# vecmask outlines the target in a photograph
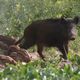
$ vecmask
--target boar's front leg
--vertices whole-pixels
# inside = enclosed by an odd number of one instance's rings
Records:
[[[58,48],[60,51],[60,53],[61,51],[63,55],[62,56],[66,61],[67,59],[68,49],[68,45],[66,44],[62,44],[64,45],[58,46]]]
[[[45,59],[43,58],[45,58],[43,54],[42,55],[43,48],[43,44],[39,44],[41,43],[37,44],[37,51],[42,59],[45,61]]]

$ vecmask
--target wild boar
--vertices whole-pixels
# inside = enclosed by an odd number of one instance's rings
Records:
[[[24,31],[24,35],[23,36],[20,40],[15,43],[17,45],[18,43],[20,47],[26,49],[27,49],[36,44],[37,46],[37,51],[42,59],[44,60],[44,55],[42,53],[44,47],[57,47],[59,49],[63,56],[61,56],[65,59],[67,59],[68,49],[68,45],[70,40],[75,40],[77,32],[76,29],[76,25],[78,24],[79,20],[79,18],[77,17],[73,18],[75,19],[69,18],[61,18],[63,17],[54,19],[53,18],[49,19],[35,21],[30,24]]]

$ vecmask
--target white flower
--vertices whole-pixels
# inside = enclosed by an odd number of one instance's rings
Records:
[[[22,62],[22,65],[26,65],[26,63],[24,62]]]
[[[10,70],[12,70],[12,67],[10,67]]]
[[[80,71],[77,73],[80,74]]]
[[[36,68],[36,72],[39,72],[38,68],[37,70]]]
[[[55,73],[50,74],[55,77],[56,76]]]
[[[38,80],[34,78],[33,80]]]
[[[43,80],[47,80],[45,75],[44,77],[43,75]]]
[[[40,73],[41,77],[43,75],[41,71]]]
[[[10,28],[6,28],[7,32],[9,29]]]

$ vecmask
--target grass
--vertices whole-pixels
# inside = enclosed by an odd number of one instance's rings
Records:
[[[71,64],[65,64],[64,67],[60,68],[62,67],[59,67],[60,62],[58,57],[53,57],[49,59],[45,62],[41,60],[36,61],[27,63],[27,64],[22,63],[18,62],[16,66],[8,64],[6,65],[8,65],[5,69],[1,69],[0,72],[0,80],[80,80],[80,56],[76,54],[71,55],[73,54],[69,52],[68,57],[68,58],[71,62]]]

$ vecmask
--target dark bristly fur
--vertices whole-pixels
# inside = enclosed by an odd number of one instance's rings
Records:
[[[62,52],[64,60],[65,59],[67,59],[68,49],[68,43],[70,40],[74,40],[76,35],[76,30],[75,32],[76,28],[76,24],[77,24],[79,19],[78,18],[78,17],[73,18],[75,19],[66,19],[68,18],[64,19],[65,18],[51,19],[39,20],[34,22],[27,27],[24,31],[24,35],[23,36],[20,40],[15,43],[17,45],[18,43],[20,47],[26,49],[27,49],[36,44],[37,46],[37,51],[42,59],[44,59],[44,57],[42,53],[44,45],[45,46],[49,47],[53,46],[51,47],[56,47]]]

